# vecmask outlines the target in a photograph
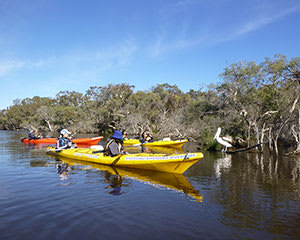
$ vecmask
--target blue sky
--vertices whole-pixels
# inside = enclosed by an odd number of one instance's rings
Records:
[[[220,83],[219,76],[226,66],[244,60],[261,62],[266,57],[272,57],[276,54],[283,54],[289,58],[300,57],[300,0],[294,0],[115,0],[111,1],[99,0],[0,0],[0,79],[2,88],[0,98],[0,110],[13,104],[13,100],[36,96],[53,97],[61,90],[84,92],[91,86],[105,86],[109,84],[128,83],[136,86],[134,90],[147,90],[159,83],[176,84],[182,91],[199,90],[212,83]]]

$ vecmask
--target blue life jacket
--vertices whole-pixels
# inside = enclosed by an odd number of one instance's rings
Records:
[[[57,142],[56,148],[57,147],[59,149],[63,148],[64,149],[70,148],[71,147],[67,145],[71,142],[72,143],[73,143],[69,138],[61,137],[60,137]]]
[[[29,132],[28,137],[30,139],[40,139],[36,137],[33,133]]]

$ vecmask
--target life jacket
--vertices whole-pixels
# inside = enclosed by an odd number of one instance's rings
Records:
[[[28,136],[29,140],[32,139],[40,139],[33,134],[34,133],[29,133]]]
[[[114,142],[115,142],[115,139],[110,139],[107,143],[104,150],[105,151],[105,155],[108,156],[112,154],[109,152],[109,145]],[[116,142],[118,145],[118,151],[121,152],[122,150],[122,145]]]
[[[69,144],[69,142],[73,142],[68,138],[60,137],[57,142],[56,148],[61,148]],[[67,148],[69,148],[68,146]]]

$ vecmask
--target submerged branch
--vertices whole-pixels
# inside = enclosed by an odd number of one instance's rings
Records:
[[[259,149],[263,144],[268,143],[266,142],[264,143],[262,143],[254,145],[249,147],[236,150],[232,151],[226,151],[226,153],[233,153],[246,151],[251,149],[254,148],[258,147]]]

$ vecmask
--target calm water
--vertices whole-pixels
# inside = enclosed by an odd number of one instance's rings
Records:
[[[71,168],[67,175],[57,173],[56,163],[61,163],[45,154],[45,146],[34,147],[22,144],[20,138],[26,136],[26,132],[0,131],[0,239],[160,239],[300,239],[300,159],[289,157],[281,157],[277,160],[271,156],[258,156],[254,154],[241,153],[233,155],[205,153],[205,158],[199,161],[182,175],[108,168],[103,166],[71,161],[66,162]],[[193,150],[191,145],[186,145],[184,150]],[[136,151],[135,148],[127,151]]]

